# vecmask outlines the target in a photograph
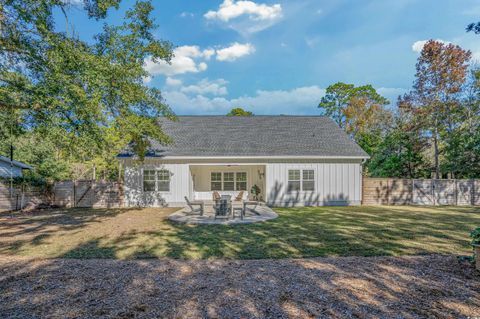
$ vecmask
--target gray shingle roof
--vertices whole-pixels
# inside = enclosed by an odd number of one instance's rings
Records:
[[[341,157],[369,157],[366,153],[354,142],[330,118],[321,116],[263,116],[241,117],[213,116],[179,116],[176,123],[160,117],[159,121],[163,131],[173,139],[173,145],[163,145],[156,141],[152,141],[152,148],[147,156],[312,156]],[[131,152],[126,151],[119,156],[130,156]]]
[[[11,161],[10,162],[10,158],[0,155],[0,161],[7,163],[9,166],[11,162],[13,166],[19,167],[23,169],[33,169],[32,166],[26,164],[15,160]]]

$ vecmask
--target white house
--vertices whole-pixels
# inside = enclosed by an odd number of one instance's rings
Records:
[[[315,116],[263,116],[241,117],[215,116],[180,116],[175,123],[163,118],[159,120],[163,131],[172,138],[173,143],[166,146],[153,140],[151,148],[143,162],[137,160],[133,153],[127,149],[117,157],[124,164],[125,202],[127,206],[181,206],[185,204],[185,197],[194,200],[212,200],[213,192],[237,196],[243,190],[245,199],[254,197],[250,190],[256,184],[260,190],[258,198],[271,206],[359,205],[361,201],[362,164],[369,156],[354,142],[329,117]]]
[[[31,170],[32,168],[31,166],[15,160],[12,161],[7,157],[0,155],[0,177],[2,178],[19,177],[23,176],[23,170]]]

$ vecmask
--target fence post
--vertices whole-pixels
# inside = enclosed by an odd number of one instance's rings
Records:
[[[436,206],[435,190],[435,179],[431,179],[431,185],[432,193],[432,197],[433,205]]]
[[[475,180],[473,179],[470,180],[471,184],[471,205],[474,206],[475,206],[476,199],[475,196]]]
[[[73,202],[72,207],[76,207],[76,180],[74,180],[73,183]]]
[[[25,192],[25,185],[22,184],[21,187],[21,195],[20,206],[20,210],[22,210],[24,206]]]
[[[387,179],[387,193],[386,191],[387,198],[387,205],[390,205],[391,204],[390,197],[390,179]]]
[[[413,206],[414,202],[414,183],[415,179],[413,178],[411,178],[411,203]]]
[[[454,179],[455,193],[454,192],[455,198],[455,206],[458,206],[458,190],[457,179]]]

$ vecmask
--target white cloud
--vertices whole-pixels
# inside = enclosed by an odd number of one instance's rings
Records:
[[[63,3],[67,5],[80,6],[84,4],[84,0],[62,0]]]
[[[147,84],[151,82],[152,78],[151,76],[147,76],[142,78],[144,84]]]
[[[412,46],[412,50],[415,52],[420,53],[422,50],[424,46],[429,40],[420,40],[415,42],[414,42]],[[450,42],[442,40],[443,39],[437,39],[434,41],[440,42],[445,44],[449,44]]]
[[[205,59],[209,59],[211,55],[210,50],[201,51],[198,46],[181,46],[174,49],[174,56],[172,59],[170,64],[162,60],[154,63],[150,58],[146,59],[145,64],[145,69],[152,75],[157,75],[162,74],[168,76],[187,73],[196,73],[207,70],[208,65],[204,62],[200,62],[197,60]]]
[[[177,114],[226,114],[232,107],[242,107],[257,114],[290,114],[294,115],[313,114],[321,114],[317,106],[321,99],[325,94],[325,89],[315,85],[295,88],[288,90],[258,90],[252,95],[246,95],[235,98],[230,98],[218,96],[222,94],[215,94],[215,89],[205,89],[212,83],[218,83],[220,88],[228,83],[224,80],[220,79],[215,81],[202,80],[195,86],[184,87],[180,90],[167,90],[162,92],[168,103]],[[407,91],[402,88],[390,88],[382,87],[377,89],[379,93],[390,99],[392,103],[395,103],[397,96]],[[205,96],[206,92],[215,95],[214,97]]]
[[[227,95],[228,93],[226,86],[228,82],[223,79],[219,79],[212,81],[207,80],[209,79],[204,79],[193,85],[185,86],[181,88],[181,92],[191,94],[198,94],[202,95],[209,94],[216,96]]]
[[[169,104],[177,114],[226,114],[232,107],[239,106],[258,114],[319,114],[317,106],[321,98],[325,93],[325,90],[317,86],[310,86],[306,87],[301,87],[290,90],[276,90],[272,91],[260,90],[256,92],[253,96],[242,96],[237,98],[229,99],[217,96],[210,98],[200,94],[193,96],[181,91],[164,91],[163,94]]]
[[[244,44],[236,43],[238,42],[234,43],[230,46],[216,51],[217,55],[217,60],[222,61],[233,61],[243,56],[251,54],[255,52],[255,50],[254,46],[249,43]]]
[[[473,63],[478,63],[476,64],[480,63],[480,51],[474,51],[476,52],[472,52],[472,59]]]
[[[188,12],[182,12],[180,15],[180,17],[184,18],[189,17],[194,17],[195,15],[194,13]]]
[[[182,85],[182,81],[178,79],[170,78],[172,77],[167,77],[166,80],[166,85],[171,86],[178,86]]]
[[[178,47],[173,50],[173,56],[170,63],[162,60],[155,62],[150,58],[146,58],[144,68],[151,76],[160,75],[164,75],[170,77],[176,75],[188,73],[198,73],[207,70],[208,66],[205,61],[209,61],[215,54],[218,61],[233,61],[245,55],[252,54],[255,50],[254,46],[248,43],[246,44],[234,43],[228,47],[216,49],[212,48],[202,49],[198,46],[192,45],[187,45]],[[149,76],[146,83],[150,82],[151,78]]]
[[[212,10],[203,15],[208,20],[215,21],[219,21],[231,28],[242,34],[247,34],[257,32],[267,28],[279,21],[282,16],[282,8],[280,4],[266,5],[268,4],[258,4],[252,1],[245,1],[225,0],[220,6],[217,11]]]
[[[210,19],[217,19],[226,22],[243,15],[247,15],[253,20],[273,20],[281,17],[282,13],[282,9],[280,4],[275,4],[271,6],[264,4],[258,4],[252,1],[245,1],[225,0],[220,6],[218,11],[208,11],[204,16],[205,18]]]
[[[216,51],[213,49],[206,49],[204,50],[203,51],[203,56],[204,56],[206,60],[208,60],[214,55]]]

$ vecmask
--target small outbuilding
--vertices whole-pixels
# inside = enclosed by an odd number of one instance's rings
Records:
[[[0,155],[0,178],[21,177],[23,176],[23,171],[26,170],[32,170],[31,166],[21,162],[15,160],[11,160],[7,157]]]

